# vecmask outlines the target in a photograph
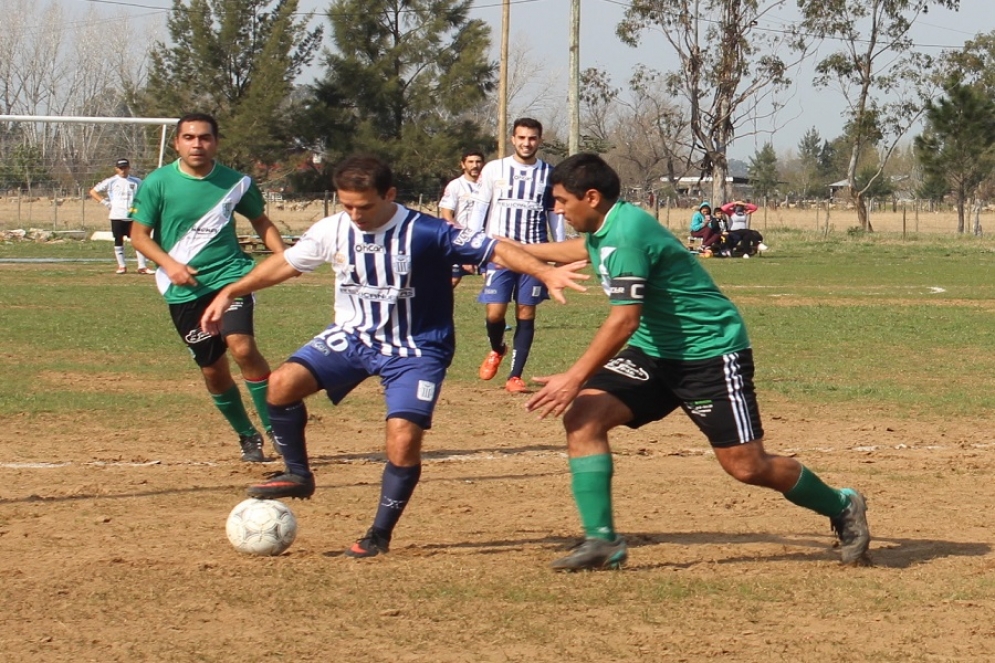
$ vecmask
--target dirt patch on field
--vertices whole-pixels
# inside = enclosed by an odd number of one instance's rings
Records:
[[[874,568],[839,567],[827,522],[766,491],[740,486],[722,474],[698,432],[681,417],[615,436],[617,525],[631,543],[629,567],[617,573],[556,575],[545,567],[579,535],[559,423],[524,417],[519,399],[492,388],[447,391],[427,441],[422,482],[386,556],[357,562],[340,554],[372,522],[383,458],[380,408],[338,408],[312,398],[309,442],[320,487],[312,501],[290,503],[301,524],[297,543],[280,558],[238,556],[225,539],[224,520],[246,485],[268,469],[236,462],[236,446],[207,404],[179,420],[158,420],[148,412],[128,431],[98,411],[72,418],[21,415],[0,422],[0,533],[1,652],[10,661],[292,661],[361,659],[375,661],[815,661],[989,661],[995,659],[995,558],[991,517],[995,501],[989,478],[995,470],[995,445],[989,420],[918,421],[883,412],[766,404],[768,448],[796,455],[832,484],[858,487],[869,496]],[[135,385],[86,377],[87,388],[115,391]],[[356,398],[376,404],[376,388],[363,386]],[[200,389],[193,380],[169,385],[174,389]]]

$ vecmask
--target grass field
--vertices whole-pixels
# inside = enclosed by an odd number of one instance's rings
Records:
[[[766,233],[772,251],[761,260],[709,260],[706,267],[743,312],[752,335],[768,448],[796,455],[834,485],[853,485],[869,495],[874,568],[840,568],[827,524],[766,491],[741,486],[721,474],[702,437],[680,416],[615,437],[617,523],[631,543],[629,567],[617,573],[554,575],[545,566],[578,536],[559,424],[525,416],[521,400],[475,377],[486,347],[473,277],[456,289],[459,347],[426,448],[424,477],[386,557],[358,562],[339,555],[372,519],[382,460],[382,406],[376,384],[366,384],[337,409],[318,397],[310,399],[309,442],[320,486],[313,500],[291,503],[302,529],[291,551],[276,559],[241,558],[225,541],[224,518],[260,470],[237,463],[234,438],[211,406],[149,277],[115,275],[108,242],[0,243],[0,464],[6,475],[0,490],[0,658],[29,661],[283,661],[352,657],[375,661],[995,661],[995,560],[990,477],[995,469],[994,242],[975,238],[830,234],[780,228]],[[256,322],[262,350],[275,365],[329,322],[332,274],[326,270],[262,293]],[[543,305],[529,376],[561,371],[582,350],[606,312],[604,296],[593,288],[564,305]]]

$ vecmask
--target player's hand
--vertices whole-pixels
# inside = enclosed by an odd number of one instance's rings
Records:
[[[200,327],[204,332],[214,336],[220,335],[221,331],[221,321],[224,314],[230,307],[235,299],[229,295],[226,289],[221,289],[205,310],[200,321]]]
[[[101,204],[107,208],[110,209],[111,207],[111,203],[109,199],[105,198],[101,200]]]
[[[563,294],[565,287],[581,292],[586,292],[586,287],[579,285],[577,281],[589,280],[590,275],[578,272],[587,266],[590,261],[582,260],[560,266],[543,273],[542,280],[546,285],[551,297],[561,303],[566,304],[566,299]]]
[[[551,416],[558,417],[564,413],[576,397],[580,390],[581,384],[566,373],[562,373],[547,377],[531,377],[531,381],[544,385],[541,389],[528,400],[524,407],[530,412],[538,412],[540,420]]]
[[[167,265],[160,265],[166,273],[172,284],[182,286],[196,286],[198,283],[194,276],[199,271],[195,268],[185,264],[177,262]]]

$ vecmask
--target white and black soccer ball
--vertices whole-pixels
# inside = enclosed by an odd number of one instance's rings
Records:
[[[288,549],[295,540],[297,529],[296,518],[287,505],[278,500],[249,498],[236,505],[229,515],[226,524],[227,537],[234,547],[240,552],[253,555],[268,556],[279,555]]]

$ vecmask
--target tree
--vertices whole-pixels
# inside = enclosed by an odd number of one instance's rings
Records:
[[[965,210],[968,199],[975,194],[976,188],[995,170],[995,104],[984,90],[978,87],[963,84],[957,77],[948,79],[944,86],[945,97],[926,103],[926,131],[915,139],[916,150],[928,183],[935,187],[938,181],[943,181],[954,197],[958,213],[957,233],[965,232]]]
[[[819,87],[836,87],[842,92],[848,108],[849,120],[846,127],[848,159],[846,173],[849,194],[855,203],[860,224],[864,230],[872,231],[866,204],[872,185],[882,177],[888,159],[900,140],[921,115],[931,90],[930,75],[934,63],[931,57],[915,50],[909,33],[915,20],[932,5],[956,9],[960,0],[798,0],[805,30],[819,37],[834,39],[840,47],[817,63],[815,84]],[[878,156],[876,171],[860,185],[858,180],[861,158],[875,149]]]
[[[790,67],[778,53],[783,50],[803,47],[791,27],[777,31],[762,31],[757,29],[759,21],[769,12],[783,4],[779,1],[743,0],[634,0],[616,31],[625,43],[636,46],[643,30],[658,28],[680,59],[680,68],[665,79],[670,93],[686,101],[689,108],[689,126],[694,139],[694,149],[700,156],[699,169],[713,178],[712,202],[717,205],[726,200],[727,150],[748,118],[752,122],[763,116],[764,102],[776,110],[777,103],[771,100],[790,83],[786,75]]]
[[[945,52],[942,59],[943,80],[953,75],[957,75],[964,84],[980,87],[990,95],[995,94],[995,31],[987,33],[979,34],[973,39],[966,42],[961,50]]]
[[[0,23],[0,113],[19,115],[100,116],[132,115],[126,103],[128,95],[145,75],[146,58],[144,33],[124,16],[116,14],[112,17],[101,15],[92,5],[86,12],[72,12],[56,2],[40,3],[27,0],[8,0],[4,5],[4,19]],[[105,165],[125,153],[140,162],[146,129],[133,126],[81,123],[26,123],[0,125],[0,154],[9,155],[19,146],[33,148],[53,184],[90,186],[95,164]]]
[[[356,149],[379,153],[390,161],[403,195],[438,194],[440,184],[451,177],[460,152],[468,148],[493,149],[494,139],[485,133],[470,114],[494,87],[496,65],[485,57],[490,47],[489,28],[483,21],[468,18],[472,0],[335,0],[328,11],[336,52],[325,53],[325,76],[317,88],[335,92],[348,109],[355,127],[351,142]],[[335,120],[341,126],[341,116]]]
[[[195,111],[212,113],[218,119],[225,139],[224,160],[237,169],[255,172],[257,164],[268,165],[286,158],[287,130],[289,124],[284,115],[285,102],[291,95],[294,80],[312,59],[320,45],[322,28],[307,29],[309,15],[298,20],[298,0],[188,0],[174,0],[167,24],[172,44],[156,43],[153,48],[149,81],[140,99],[143,112],[150,115],[176,116]]]
[[[822,147],[822,140],[816,128],[812,126],[803,136],[798,145],[798,153],[799,161],[798,168],[794,171],[798,194],[804,198],[810,198],[823,197],[826,190],[825,186],[827,182],[822,181],[819,164]]]
[[[776,194],[779,183],[779,177],[777,159],[772,143],[768,142],[751,158],[748,172],[756,199],[766,199]]]

